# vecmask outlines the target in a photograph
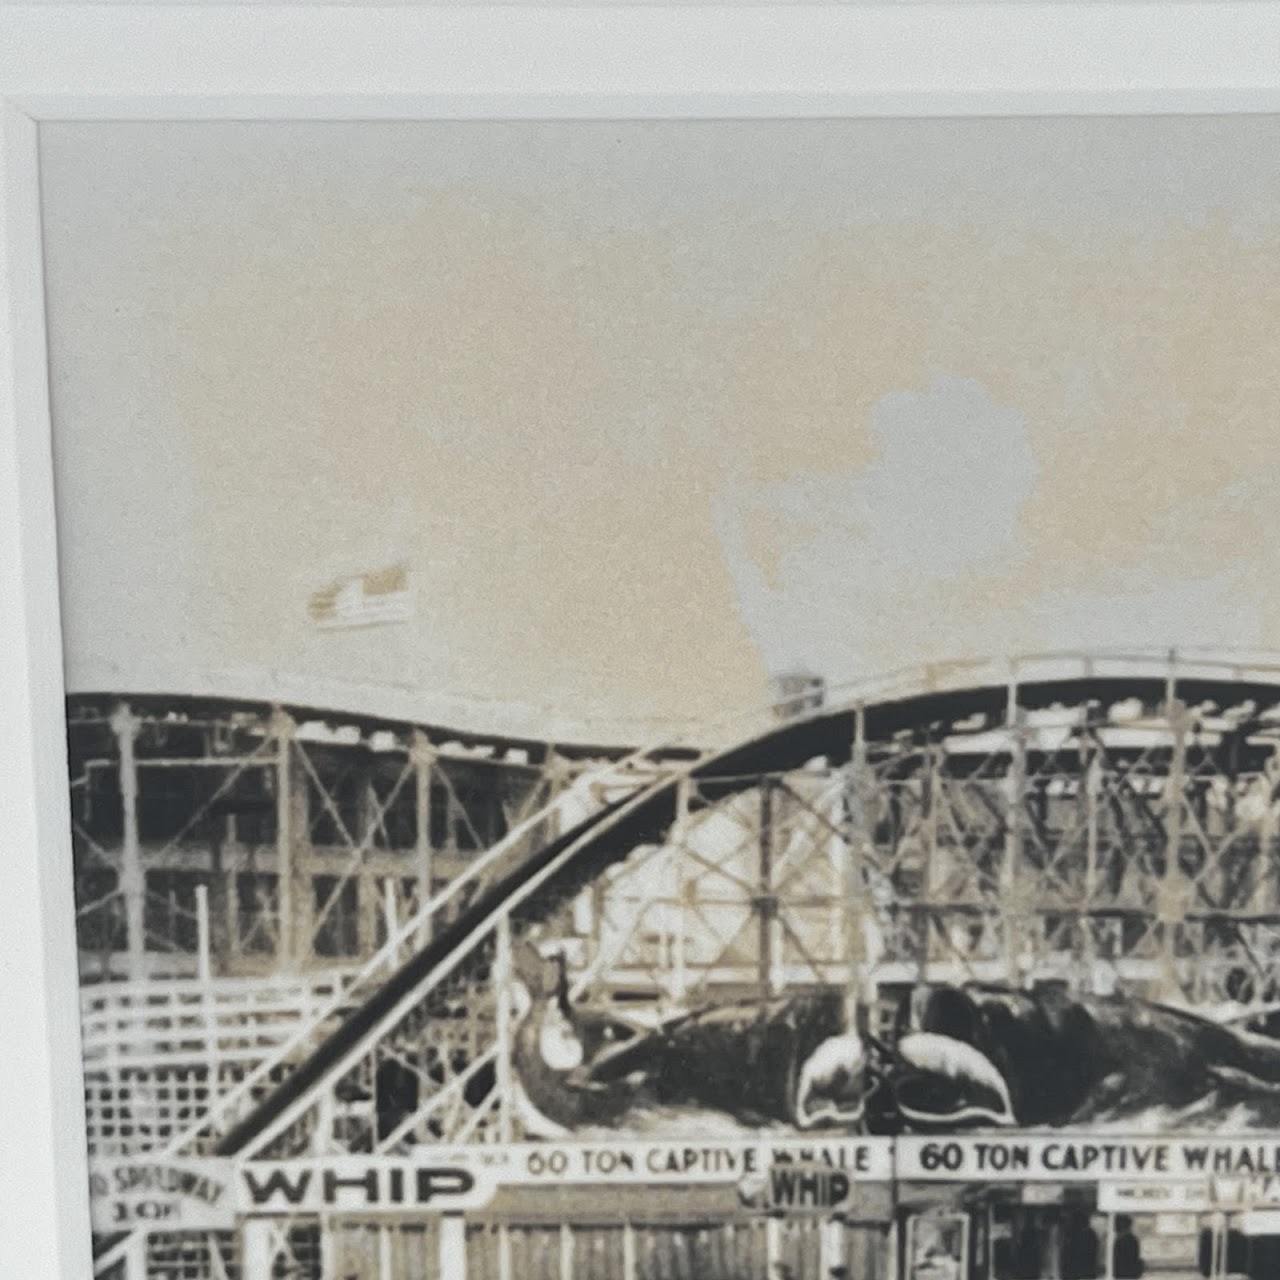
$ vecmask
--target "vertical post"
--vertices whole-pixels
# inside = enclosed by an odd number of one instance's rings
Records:
[[[931,980],[930,964],[933,952],[934,903],[942,871],[939,850],[938,813],[939,809],[938,752],[931,738],[926,741],[924,749],[924,767],[921,788],[922,819],[925,841],[925,864],[922,888],[919,971],[919,978],[924,981]]]
[[[440,1217],[438,1239],[439,1280],[467,1280],[466,1221],[462,1214],[448,1212]],[[246,1280],[251,1273],[246,1272]]]
[[[207,886],[200,884],[195,887],[195,899],[197,934],[197,974],[199,982],[207,989],[212,977],[210,949],[210,927],[209,894]]]
[[[629,1217],[623,1224],[622,1251],[623,1280],[637,1280],[637,1266],[635,1228]]]
[[[673,869],[674,929],[671,959],[672,972],[671,989],[673,1000],[683,1001],[687,993],[688,981],[686,962],[686,897],[687,893],[685,843],[688,837],[691,780],[684,776],[677,785],[675,818],[669,840],[669,846],[674,863]]]
[[[571,782],[572,773],[566,761],[562,760],[553,743],[547,743],[542,764],[543,775],[545,782],[545,793],[540,803],[550,811],[544,830],[533,837],[543,843],[548,843],[562,834],[569,824],[561,820],[559,805],[552,807]]]
[[[1084,958],[1089,977],[1089,987],[1094,994],[1101,994],[1104,986],[1097,958],[1097,943],[1092,925],[1098,905],[1099,877],[1099,802],[1102,772],[1101,749],[1098,743],[1090,739],[1084,749],[1080,782],[1086,834],[1086,856],[1083,912],[1080,916]]]
[[[235,861],[226,857],[225,846],[234,838],[233,817],[229,814],[220,819],[210,846],[210,877],[207,906],[208,956],[220,958],[224,973],[232,954],[233,919],[230,910],[230,901],[234,876],[227,863]]]
[[[512,1142],[512,1099],[513,1085],[511,1075],[512,1034],[511,1017],[511,1002],[513,971],[510,916],[505,911],[498,919],[495,929],[496,940],[493,976],[493,989],[496,1002],[496,1082],[499,1108],[498,1117],[499,1141],[506,1144]]]
[[[1164,999],[1175,998],[1179,993],[1176,966],[1176,936],[1178,923],[1182,920],[1184,908],[1181,866],[1181,849],[1186,762],[1187,714],[1171,683],[1167,696],[1166,713],[1172,729],[1172,748],[1167,785],[1165,812],[1166,842],[1164,865],[1160,888],[1158,914],[1161,932],[1161,973]]]
[[[770,1216],[765,1219],[765,1239],[766,1261],[768,1271],[771,1276],[777,1265],[782,1259],[782,1220],[775,1216]]]
[[[501,1221],[497,1228],[497,1280],[513,1280],[512,1256],[510,1232],[510,1228],[507,1222]]]
[[[1280,761],[1274,749],[1271,756],[1265,761],[1261,775],[1255,784],[1256,792],[1263,805],[1263,811],[1258,823],[1258,850],[1254,863],[1254,873],[1250,887],[1247,909],[1260,914],[1272,910],[1278,901],[1277,890],[1275,848],[1277,828],[1276,809],[1273,799],[1277,776],[1276,766]]]
[[[376,949],[377,924],[382,908],[376,876],[371,869],[372,854],[376,847],[376,829],[380,806],[374,785],[372,767],[360,767],[360,785],[357,795],[357,829],[353,834],[359,853],[358,858],[353,850],[352,860],[354,868],[351,873],[357,887],[357,950],[362,957],[372,955]]]
[[[276,1228],[272,1219],[265,1217],[249,1217],[244,1220],[241,1229],[241,1271],[246,1280],[271,1277],[278,1250]]]
[[[216,1055],[219,1048],[217,1010],[212,987],[212,972],[210,954],[209,889],[204,885],[197,885],[195,889],[195,900],[197,935],[197,975],[200,991],[201,1016],[204,1029],[206,1052]]]
[[[422,730],[414,729],[411,750],[415,779],[415,860],[419,902],[423,906],[430,902],[433,894],[433,852],[431,842],[431,791],[434,757],[428,738]],[[425,919],[418,940],[419,947],[429,941],[432,933],[432,921]]]
[[[400,927],[399,914],[397,904],[397,882],[394,876],[388,875],[383,878],[382,911],[386,938],[390,940],[396,936]],[[397,957],[392,955],[389,961],[389,968],[393,973],[398,965]]]
[[[336,1102],[334,1090],[329,1087],[321,1091],[315,1105],[315,1122],[310,1131],[308,1139],[308,1154],[315,1156],[322,1156],[332,1153],[335,1147],[336,1117]]]
[[[226,916],[226,930],[228,941],[227,958],[231,972],[237,972],[239,963],[243,956],[243,944],[240,921],[241,911],[238,875],[229,871],[227,879]],[[240,861],[239,866],[245,865]]]
[[[574,1241],[572,1229],[568,1222],[562,1221],[559,1230],[560,1261],[559,1272],[560,1280],[573,1280],[574,1270]]]
[[[292,738],[292,720],[280,709],[275,707],[272,717],[272,729],[276,744],[276,852],[279,963],[284,970],[292,970],[295,966],[293,923],[295,918],[293,871]]]
[[[758,983],[761,1000],[773,993],[775,976],[774,955],[774,921],[775,907],[773,877],[773,848],[774,800],[772,782],[767,776],[760,779],[760,816],[757,908],[758,914]]]
[[[836,1219],[826,1219],[820,1222],[819,1255],[820,1260],[819,1269],[822,1276],[829,1276],[834,1268],[846,1266],[845,1232],[843,1224]]]
[[[320,1280],[337,1280],[337,1239],[333,1217],[326,1213],[318,1219],[318,1247]]]
[[[393,1238],[394,1224],[384,1223],[379,1225],[379,1280],[400,1280],[394,1267],[393,1252]]]
[[[277,746],[276,802],[277,806],[276,861],[279,914],[280,962],[283,971],[296,973],[311,955],[310,927],[311,915],[309,868],[305,852],[309,844],[309,817],[308,790],[294,763],[294,721],[282,708],[275,708],[271,720]]]
[[[901,1230],[896,1213],[885,1233],[885,1265],[884,1274],[885,1280],[897,1280],[902,1269],[900,1261],[901,1247]]]
[[[145,873],[142,865],[138,813],[138,779],[135,750],[137,722],[128,704],[121,702],[112,717],[111,725],[117,741],[120,792],[122,804],[122,836],[120,886],[126,913],[127,976],[132,982],[145,977],[146,952],[145,925]]]
[[[1026,905],[1020,895],[1020,865],[1022,858],[1022,808],[1024,801],[1026,736],[1021,714],[1016,704],[1016,698],[1012,692],[1006,718],[1006,728],[1010,743],[1010,764],[1005,780],[1005,837],[1000,879],[1000,913],[1003,919],[1006,971],[1011,981],[1016,978],[1020,987],[1032,977],[1030,971],[1022,972],[1023,948],[1030,940],[1029,922],[1024,918]]]
[[[846,993],[845,1021],[848,1029],[865,1029],[861,1024],[876,999],[865,942],[864,928],[874,908],[869,895],[865,872],[865,859],[870,837],[867,811],[865,709],[860,702],[854,709],[854,733],[846,798],[849,820],[845,835],[845,856],[843,870],[843,947],[849,971]]]

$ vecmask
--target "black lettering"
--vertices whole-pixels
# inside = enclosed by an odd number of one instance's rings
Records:
[[[474,1176],[466,1169],[446,1168],[426,1168],[416,1170],[417,1196],[418,1203],[426,1204],[438,1195],[453,1196],[466,1195],[475,1185]]]
[[[311,1179],[311,1172],[307,1170],[301,1171],[292,1182],[288,1175],[280,1170],[275,1170],[260,1183],[252,1169],[244,1168],[245,1183],[249,1190],[252,1201],[255,1206],[266,1204],[278,1193],[291,1205],[300,1204],[304,1198]]]
[[[379,1196],[377,1170],[371,1169],[359,1177],[339,1177],[334,1170],[326,1170],[323,1179],[323,1194],[325,1202],[329,1204],[335,1204],[339,1189],[360,1187],[364,1190],[366,1202],[370,1204],[378,1204]]]

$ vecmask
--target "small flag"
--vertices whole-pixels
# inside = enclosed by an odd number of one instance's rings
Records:
[[[340,579],[313,593],[309,601],[308,611],[313,622],[322,629],[350,628],[382,625],[405,621],[413,615],[407,568],[402,564]]]

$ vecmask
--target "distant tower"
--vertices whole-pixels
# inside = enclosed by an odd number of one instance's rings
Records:
[[[825,702],[826,684],[825,679],[803,668],[797,668],[776,676],[772,681],[776,697],[775,712],[780,720],[790,719],[820,709]]]

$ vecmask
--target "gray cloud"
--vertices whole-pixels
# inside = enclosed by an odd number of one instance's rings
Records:
[[[959,574],[999,568],[999,557],[1016,553],[1018,511],[1034,490],[1038,470],[1021,413],[1000,403],[978,382],[937,372],[926,390],[897,390],[884,396],[870,414],[876,449],[874,461],[857,471],[795,478],[763,487],[734,482],[719,494],[715,521],[738,592],[740,610],[771,670],[807,664],[829,673],[853,674],[881,664],[875,637],[878,617],[904,589],[923,590]]]

